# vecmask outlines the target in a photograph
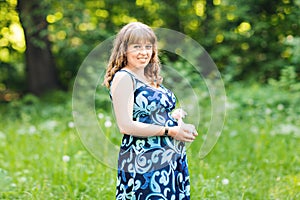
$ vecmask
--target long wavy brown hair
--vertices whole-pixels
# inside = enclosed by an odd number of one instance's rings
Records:
[[[106,73],[104,77],[103,85],[110,89],[110,84],[116,72],[118,71],[127,65],[127,49],[128,45],[143,42],[149,42],[152,44],[153,48],[152,56],[148,64],[144,70],[144,74],[153,86],[157,87],[162,82],[162,78],[160,75],[160,62],[158,57],[157,42],[157,38],[155,34],[152,29],[148,26],[142,23],[138,22],[133,22],[126,25],[120,30],[115,39],[114,42],[111,55],[107,66]]]

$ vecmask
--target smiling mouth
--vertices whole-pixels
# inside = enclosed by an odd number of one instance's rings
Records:
[[[146,57],[142,58],[138,58],[138,60],[143,61],[147,61],[149,59]]]

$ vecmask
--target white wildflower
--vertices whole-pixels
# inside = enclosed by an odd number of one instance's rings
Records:
[[[69,162],[70,161],[70,157],[68,155],[64,155],[62,158],[63,162]]]
[[[112,122],[110,120],[106,120],[104,124],[105,127],[108,128],[112,126]]]
[[[224,185],[228,185],[229,184],[229,180],[227,178],[223,178],[225,179],[222,179],[222,184]]]
[[[282,124],[281,126],[280,124],[279,131],[278,133],[281,134],[285,135],[287,134],[291,134],[293,133],[298,136],[300,133],[300,129],[296,126],[292,124]]]
[[[34,134],[36,131],[36,127],[32,125],[29,127],[28,133],[29,131],[29,134]]]
[[[73,123],[72,121],[68,123],[68,127],[70,128],[74,128],[75,126],[74,121]]]
[[[25,177],[20,177],[19,180],[19,182],[23,183],[27,181],[27,178]]]
[[[100,119],[104,118],[104,114],[103,113],[99,113],[98,116],[99,120]]]
[[[269,108],[266,108],[265,112],[268,116],[269,115],[272,113],[272,110]]]
[[[278,104],[277,107],[278,110],[281,111],[284,109],[284,105],[282,104]]]
[[[13,183],[9,186],[14,187],[18,186],[14,183]]]

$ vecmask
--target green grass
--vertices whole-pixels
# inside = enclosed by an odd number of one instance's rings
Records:
[[[300,93],[293,93],[266,86],[253,85],[249,86],[234,84],[227,88],[228,106],[225,124],[221,137],[213,150],[206,158],[201,160],[197,156],[203,140],[201,135],[188,149],[188,154],[191,184],[191,193],[192,199],[237,199],[246,200],[275,199],[300,199],[300,124],[299,120],[300,110]],[[113,199],[115,192],[116,171],[102,164],[89,154],[82,144],[73,125],[70,94],[54,93],[39,99],[32,96],[26,96],[23,100],[6,104],[1,104],[0,129],[0,199]],[[115,143],[118,143],[119,133],[111,130],[110,135]],[[206,110],[209,101],[201,103],[201,110]],[[200,122],[199,131],[205,130],[205,123]],[[102,126],[106,119],[104,118],[98,121]],[[69,161],[63,160],[64,156],[70,157]],[[208,113],[203,119],[210,118]],[[106,116],[111,114],[102,113]]]

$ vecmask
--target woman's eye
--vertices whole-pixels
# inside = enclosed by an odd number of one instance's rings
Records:
[[[139,45],[134,45],[135,50],[136,49],[140,49],[142,47]]]
[[[149,50],[152,49],[152,45],[147,45],[146,48],[147,49]]]

